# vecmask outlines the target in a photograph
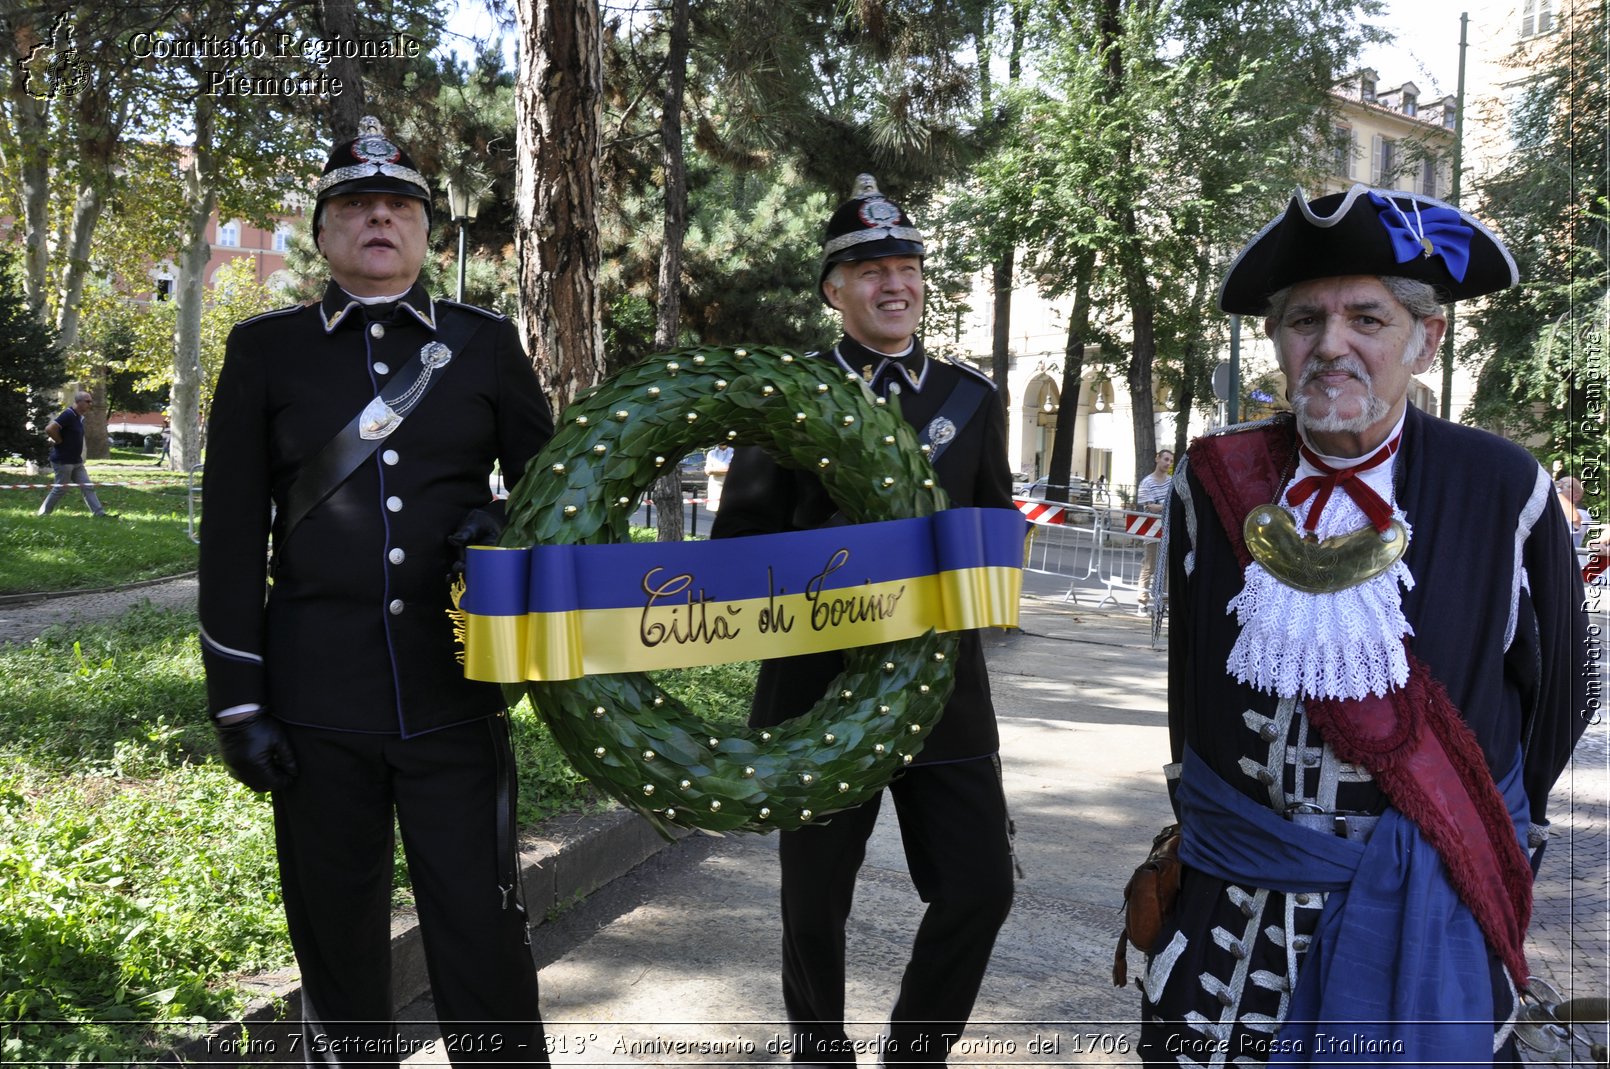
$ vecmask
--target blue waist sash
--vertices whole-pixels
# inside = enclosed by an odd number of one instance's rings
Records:
[[[1187,750],[1176,798],[1183,828],[1180,857],[1189,867],[1237,884],[1286,892],[1330,892],[1269,1059],[1272,1064],[1303,1065],[1341,1061],[1389,1063],[1402,1066],[1438,1064],[1491,1065],[1494,1039],[1494,1004],[1491,983],[1492,954],[1475,919],[1450,884],[1443,860],[1412,823],[1394,809],[1386,810],[1366,844],[1301,828],[1230,787],[1192,751]],[[1498,785],[1524,843],[1527,809],[1518,758]]]

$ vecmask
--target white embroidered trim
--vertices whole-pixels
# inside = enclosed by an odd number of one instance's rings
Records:
[[[1408,669],[1402,638],[1414,633],[1402,611],[1400,589],[1413,589],[1414,578],[1401,558],[1390,569],[1359,585],[1328,594],[1310,594],[1282,584],[1254,560],[1244,571],[1244,588],[1229,602],[1226,612],[1237,614],[1241,629],[1226,665],[1230,675],[1254,688],[1284,698],[1307,696],[1355,700],[1372,693],[1381,696],[1407,683]],[[1321,541],[1357,530],[1370,522],[1349,495],[1335,493],[1321,515],[1318,533]],[[1283,505],[1302,526],[1313,503],[1312,498],[1296,509]],[[1394,507],[1394,514],[1412,540],[1412,531],[1402,511]]]
[[[1195,561],[1195,544],[1197,540],[1197,521],[1189,481],[1185,473],[1189,461],[1189,457],[1181,457],[1176,467],[1172,481],[1173,492],[1181,498],[1186,524],[1185,537],[1190,548],[1186,552],[1183,563],[1186,576],[1194,575]],[[1167,556],[1160,550],[1160,557],[1163,567],[1166,567]]]
[[[1533,490],[1518,520],[1513,553],[1513,566],[1510,603],[1503,648],[1506,652],[1512,644],[1518,621],[1519,593],[1524,585],[1529,591],[1529,585],[1522,562],[1525,542],[1530,538],[1532,528],[1543,513],[1543,509],[1553,496],[1553,483],[1546,471],[1539,465]]]

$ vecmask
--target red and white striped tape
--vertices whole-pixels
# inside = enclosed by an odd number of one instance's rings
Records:
[[[166,486],[171,487],[179,485],[172,480],[150,480],[130,482],[93,482],[87,485],[89,489],[94,490],[110,487]],[[0,490],[49,490],[55,488],[55,484],[33,484],[0,484]],[[75,488],[83,484],[73,483],[61,485],[68,489]]]
[[[1127,534],[1139,537],[1153,538],[1160,537],[1161,532],[1162,520],[1160,516],[1149,513],[1137,513],[1125,512],[1124,517],[1124,527]]]
[[[1043,525],[1063,525],[1067,523],[1067,505],[1026,498],[1014,498],[1014,502],[1019,511],[1031,522]]]

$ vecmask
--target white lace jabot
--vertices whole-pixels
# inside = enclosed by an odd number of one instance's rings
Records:
[[[1281,697],[1311,696],[1354,700],[1373,693],[1382,696],[1406,683],[1408,668],[1402,638],[1414,634],[1402,611],[1401,590],[1413,589],[1414,578],[1401,558],[1388,570],[1359,585],[1331,593],[1311,594],[1284,585],[1254,560],[1245,569],[1243,590],[1230,601],[1226,613],[1235,613],[1242,628],[1228,659],[1227,671],[1240,682]],[[1335,494],[1320,516],[1317,533],[1321,541],[1369,526],[1369,519],[1347,494]],[[1412,541],[1412,528],[1393,498],[1392,463],[1363,474],[1393,507],[1393,513]],[[1314,499],[1293,508],[1283,495],[1281,503],[1302,528]]]

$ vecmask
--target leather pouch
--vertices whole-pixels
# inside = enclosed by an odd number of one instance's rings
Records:
[[[1128,979],[1126,945],[1131,944],[1148,953],[1152,953],[1171,916],[1180,887],[1181,865],[1178,855],[1181,839],[1179,825],[1164,827],[1154,838],[1148,857],[1133,873],[1124,890],[1124,928],[1120,934],[1115,952],[1112,977],[1115,986],[1124,987]]]

